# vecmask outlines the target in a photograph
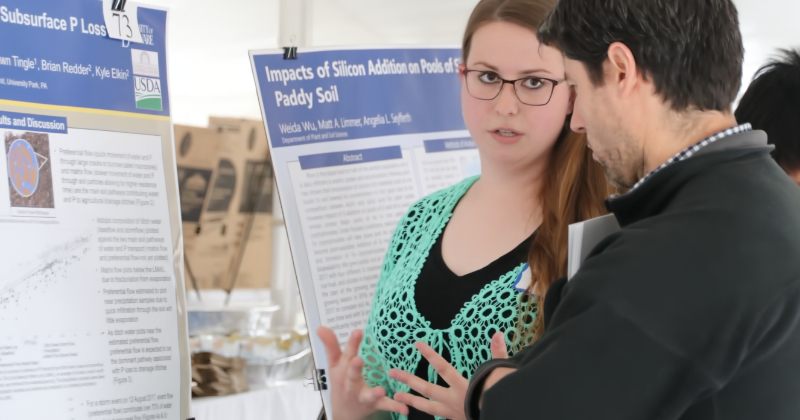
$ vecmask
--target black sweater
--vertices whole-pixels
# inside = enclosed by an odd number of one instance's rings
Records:
[[[662,169],[634,191],[606,202],[623,229],[600,242],[571,281],[551,288],[545,303],[546,334],[536,343],[510,360],[518,369],[485,392],[480,419],[652,420],[656,419],[705,420],[800,420],[800,190],[770,158],[765,133],[758,131],[732,136],[702,149],[701,153]],[[493,367],[489,361],[472,377],[475,382],[483,381]],[[467,395],[468,411],[474,410],[481,386]]]

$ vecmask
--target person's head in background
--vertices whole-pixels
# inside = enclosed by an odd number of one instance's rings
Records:
[[[462,111],[468,129],[480,152],[483,178],[498,172],[514,172],[527,179],[533,174],[540,182],[539,195],[530,199],[541,203],[542,219],[529,254],[534,283],[538,281],[537,291],[541,296],[554,280],[566,274],[567,252],[567,228],[569,224],[604,214],[603,200],[608,196],[608,187],[601,167],[594,162],[586,145],[585,135],[570,131],[570,117],[573,106],[571,91],[564,81],[564,64],[561,54],[553,48],[540,45],[535,33],[542,21],[555,4],[556,0],[481,0],[474,9],[467,24],[462,45],[463,62],[460,67],[462,87]],[[533,329],[524,333],[530,338]],[[533,301],[526,301],[527,310]]]
[[[731,0],[688,1],[684,0],[561,0],[538,30],[542,44],[555,46],[564,54],[568,83],[575,87],[576,99],[572,123],[573,130],[587,132],[587,140],[596,160],[604,166],[609,181],[619,188],[631,188],[648,173],[682,150],[707,137],[737,124],[730,109],[741,84],[743,50],[736,8]]]
[[[754,129],[764,130],[767,134],[769,143],[776,145],[772,155],[776,161],[799,186],[800,184],[800,49],[782,51],[782,58],[769,63],[759,70],[740,101],[735,113],[737,121],[750,123]]]

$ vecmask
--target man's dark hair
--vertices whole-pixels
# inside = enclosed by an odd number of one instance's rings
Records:
[[[729,111],[741,84],[743,50],[737,12],[732,0],[560,0],[537,31],[541,43],[557,47],[569,58],[583,63],[593,83],[600,86],[603,82],[603,66],[610,44],[620,41],[629,48],[644,76],[653,80],[656,90],[675,111],[683,111],[688,109]]]
[[[768,141],[776,147],[772,154],[778,164],[787,171],[800,170],[800,49],[796,50],[781,50],[783,58],[771,62],[759,69],[736,109],[735,116],[740,123],[750,122],[755,129],[764,130],[768,136]]]

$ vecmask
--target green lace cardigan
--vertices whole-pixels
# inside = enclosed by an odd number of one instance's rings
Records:
[[[510,354],[519,348],[519,339],[514,333],[519,317],[519,300],[522,294],[514,289],[513,285],[524,264],[490,282],[466,303],[447,329],[432,329],[429,322],[417,312],[414,296],[415,283],[430,250],[451,217],[456,204],[479,177],[475,176],[423,198],[414,204],[400,221],[392,237],[383,264],[361,347],[361,355],[365,362],[363,374],[368,386],[383,386],[391,398],[398,391],[409,392],[409,386],[388,377],[388,370],[395,368],[414,373],[421,357],[413,344],[418,341],[425,342],[440,354],[446,348],[451,356],[451,364],[468,379],[477,367],[491,358],[490,345],[492,335],[497,331],[506,331],[506,343]],[[435,383],[438,376],[433,367],[428,367],[428,382]],[[392,412],[394,420],[406,417]],[[527,329],[535,317],[525,317],[531,322],[523,326]]]

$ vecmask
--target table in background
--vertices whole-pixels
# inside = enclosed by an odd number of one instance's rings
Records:
[[[305,385],[300,381],[293,381],[282,385],[259,389],[244,393],[220,397],[208,397],[191,399],[191,415],[197,420],[316,420],[322,406],[320,393],[314,390],[310,384]]]

